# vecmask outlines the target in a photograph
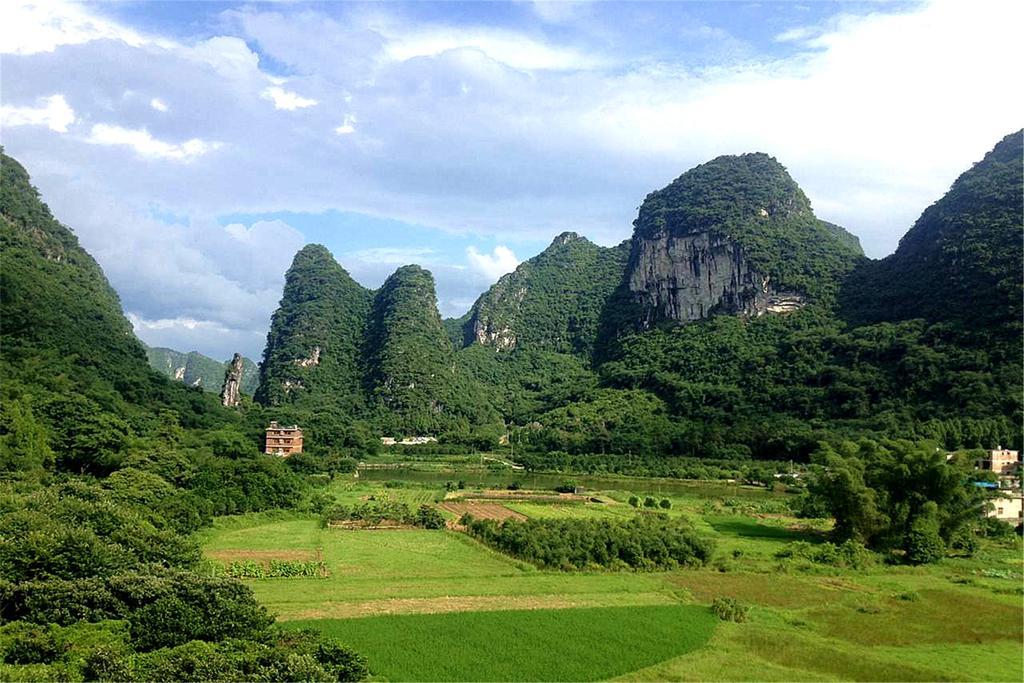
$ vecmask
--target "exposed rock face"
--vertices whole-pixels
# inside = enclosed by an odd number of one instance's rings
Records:
[[[241,393],[241,385],[243,373],[243,359],[240,353],[235,353],[225,375],[221,396],[222,405],[229,407],[235,407],[239,405]]]
[[[625,281],[626,296],[637,311],[633,324],[643,329],[663,320],[688,323],[719,312],[754,317],[769,313],[787,313],[803,307],[809,297],[819,299],[830,296],[843,276],[861,255],[858,241],[840,228],[816,219],[807,198],[780,164],[763,153],[720,157],[687,172],[666,187],[647,196],[639,211]]]
[[[757,271],[745,257],[743,247],[728,238],[711,231],[679,236],[663,235],[654,239],[639,240],[635,243],[632,264],[628,279],[629,290],[641,306],[645,318],[641,324],[645,327],[660,318],[683,322],[699,320],[715,312],[756,316],[769,312],[795,310],[804,304],[803,296],[795,293],[777,293],[772,285],[770,276]]]
[[[320,346],[314,346],[309,357],[295,360],[294,363],[301,367],[305,367],[318,366],[320,362],[320,356],[321,350]]]

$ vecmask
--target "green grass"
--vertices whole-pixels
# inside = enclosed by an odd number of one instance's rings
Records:
[[[331,576],[325,579],[277,579],[248,581],[258,600],[285,621],[318,626],[369,655],[377,675],[395,679],[574,679],[617,677],[632,680],[1020,680],[1024,638],[1021,580],[1024,564],[1019,545],[983,541],[978,555],[921,567],[877,565],[860,571],[780,560],[774,554],[793,540],[820,541],[829,525],[817,521],[813,530],[800,529],[807,523],[763,508],[779,498],[767,492],[712,484],[707,490],[672,491],[670,515],[683,515],[718,545],[711,568],[663,573],[541,571],[495,552],[452,530],[350,531],[321,529],[314,515],[282,512],[223,518],[199,535],[205,550],[312,551],[321,548]],[[673,610],[702,612],[716,597],[732,597],[751,606],[749,623],[720,623],[706,643],[671,651],[658,645],[663,624],[650,616]],[[368,495],[392,496],[413,504],[441,494],[440,486],[413,483],[389,489],[380,481],[337,479],[325,489],[341,502],[353,503]],[[518,502],[505,503],[530,517],[615,517],[637,514],[629,505]],[[617,481],[618,490],[598,494],[624,503],[632,493]],[[614,613],[621,627],[606,634],[599,629],[611,626]],[[651,635],[653,650],[636,643]],[[729,501],[749,497],[756,505]]]
[[[587,681],[608,679],[699,648],[709,639],[718,621],[705,607],[675,606],[479,612],[375,617],[362,619],[291,622],[290,627],[314,627],[367,655],[372,673],[393,681]]]
[[[649,604],[670,591],[658,575],[542,572],[497,553],[459,533],[448,531],[406,530],[381,531],[322,529],[313,518],[292,515],[284,518],[249,516],[217,519],[213,529],[205,531],[202,537],[205,553],[227,550],[273,551],[284,550],[321,551],[330,576],[322,580],[266,579],[247,581],[259,601],[282,618],[291,619],[312,616],[340,616],[395,609],[394,604],[371,604],[397,600],[427,600],[457,597],[508,597],[512,603],[533,597],[539,606],[555,600],[561,605],[601,603],[602,595],[608,604]],[[440,605],[441,609],[465,609],[466,601],[456,607]]]
[[[534,519],[626,519],[637,513],[627,506],[598,504],[600,503],[547,504],[524,502],[509,502],[503,504],[507,507],[528,517]]]

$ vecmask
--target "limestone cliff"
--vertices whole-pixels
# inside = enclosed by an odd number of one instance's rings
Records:
[[[815,219],[807,198],[779,163],[762,153],[718,158],[689,171],[662,190],[650,194],[640,208],[623,285],[635,310],[634,325],[644,328],[663,320],[682,322],[697,320],[718,312],[751,316],[796,310],[812,298],[832,297],[840,276],[848,271],[861,255],[858,243],[839,228]]]

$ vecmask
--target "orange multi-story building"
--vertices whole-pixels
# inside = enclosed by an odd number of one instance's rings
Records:
[[[286,457],[303,451],[303,432],[297,425],[287,426],[282,426],[276,421],[271,421],[270,425],[266,430],[265,453]]]

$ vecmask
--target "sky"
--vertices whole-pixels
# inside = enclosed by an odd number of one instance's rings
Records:
[[[400,265],[416,262],[434,273],[442,316],[460,316],[489,285],[570,229],[606,246],[628,239],[642,198],[694,166],[719,155],[763,151],[777,158],[806,192],[818,217],[847,227],[875,259],[891,253],[918,215],[1003,136],[1022,127],[1024,90],[1019,84],[1024,3],[987,1],[887,3],[773,2],[477,2],[465,3],[80,2],[0,2],[0,145],[26,166],[52,211],[99,261],[143,342],[225,359],[238,350],[258,361],[291,258],[307,242],[323,243],[359,283],[375,289]]]

